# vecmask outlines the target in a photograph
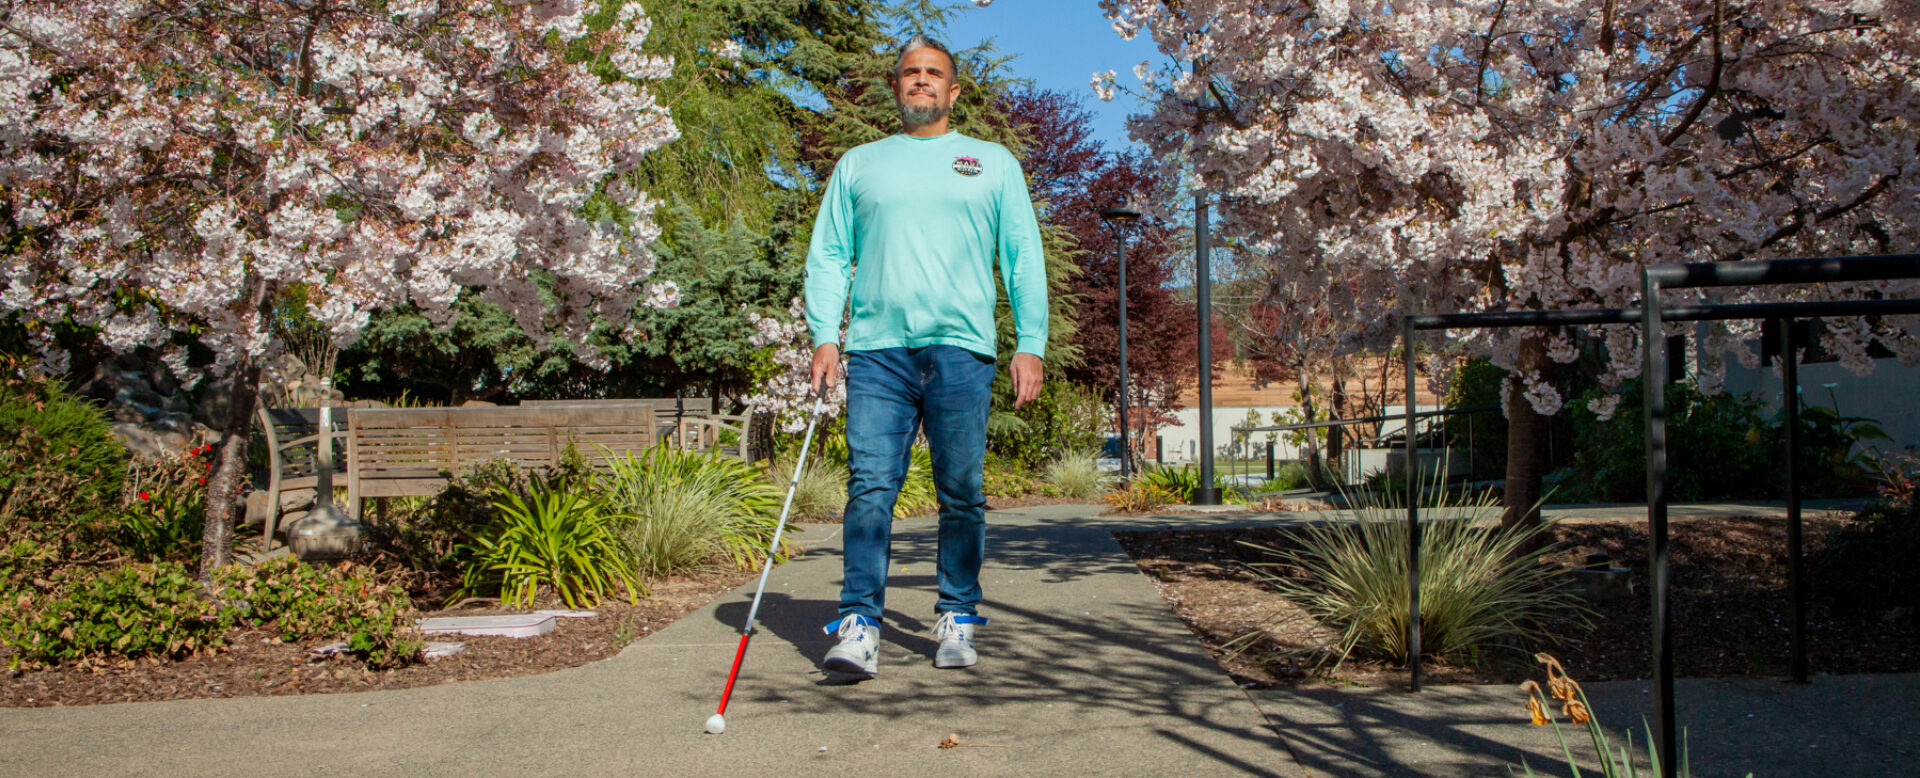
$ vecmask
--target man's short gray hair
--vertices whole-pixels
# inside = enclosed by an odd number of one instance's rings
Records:
[[[889,76],[890,80],[898,81],[905,56],[912,51],[921,48],[931,48],[943,54],[949,59],[950,67],[957,71],[957,62],[948,47],[938,41],[921,34],[916,34],[906,42],[896,51],[896,63]],[[958,77],[957,72],[948,74],[950,79],[957,81]]]

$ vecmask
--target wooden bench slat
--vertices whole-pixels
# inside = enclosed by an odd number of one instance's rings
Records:
[[[505,460],[520,468],[553,466],[571,444],[591,465],[604,470],[606,457],[653,446],[659,439],[661,420],[652,405],[599,404],[586,406],[430,409],[371,409],[355,413],[349,428],[348,455],[353,476],[349,490],[350,509],[358,515],[361,501],[368,497],[431,496],[444,488],[449,476],[484,461]]]

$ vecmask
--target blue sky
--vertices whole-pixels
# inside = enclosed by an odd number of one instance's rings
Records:
[[[1122,40],[1114,31],[1094,0],[998,0],[985,8],[968,10],[952,19],[948,29],[948,45],[957,50],[971,47],[990,38],[1002,55],[1018,55],[1008,64],[1015,76],[1031,80],[1035,87],[1062,92],[1078,98],[1093,115],[1094,135],[1110,150],[1122,150],[1129,145],[1124,123],[1127,114],[1142,110],[1134,99],[1121,92],[1112,102],[1099,102],[1088,85],[1093,71],[1115,70],[1119,85],[1137,87],[1139,82],[1131,70],[1141,60],[1151,60],[1157,65],[1161,59],[1149,36],[1143,33],[1132,41]]]

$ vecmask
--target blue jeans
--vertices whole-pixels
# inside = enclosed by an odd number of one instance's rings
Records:
[[[982,488],[986,425],[995,360],[958,347],[938,345],[921,348],[897,348],[850,352],[847,373],[847,437],[849,448],[848,502],[844,514],[844,581],[839,613],[881,618],[884,608],[894,507],[910,462],[912,443],[923,424],[930,447],[939,506],[937,612],[975,614],[982,595],[979,579],[985,544],[985,499]]]

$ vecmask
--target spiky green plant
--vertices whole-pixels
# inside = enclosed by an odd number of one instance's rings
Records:
[[[469,543],[471,558],[458,598],[495,590],[502,602],[519,607],[530,606],[542,588],[550,588],[570,607],[592,606],[620,584],[632,602],[645,592],[617,533],[625,518],[590,494],[580,490],[554,488],[536,483],[525,493],[508,491],[493,502],[499,517]]]
[[[1548,621],[1555,617],[1584,621],[1592,614],[1566,587],[1556,585],[1560,569],[1539,562],[1539,553],[1528,553],[1545,531],[1545,525],[1499,528],[1500,505],[1489,495],[1462,496],[1435,492],[1427,507],[1429,519],[1424,520],[1419,554],[1422,653],[1469,664],[1494,648],[1521,649],[1549,638]],[[1358,649],[1404,663],[1408,658],[1408,542],[1402,498],[1385,497],[1357,504],[1351,521],[1336,521],[1305,528],[1296,547],[1278,549],[1249,543],[1278,561],[1253,565],[1267,582],[1340,635],[1331,657],[1336,666]],[[1285,566],[1305,571],[1303,577],[1280,573]]]
[[[1177,498],[1178,502],[1191,503],[1200,483],[1200,473],[1198,468],[1190,464],[1178,466],[1148,463],[1136,476],[1136,480],[1144,481]],[[1245,504],[1248,500],[1243,490],[1229,482],[1227,474],[1216,470],[1214,474],[1214,486],[1218,491],[1223,502],[1231,504]]]

